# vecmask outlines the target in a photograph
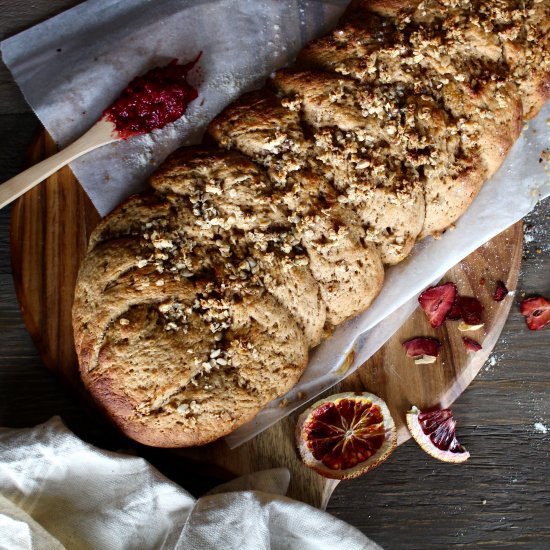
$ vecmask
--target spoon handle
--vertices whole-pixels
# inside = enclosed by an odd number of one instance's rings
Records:
[[[0,185],[0,210],[20,196],[69,163],[86,153],[104,145],[120,139],[115,130],[114,124],[102,118],[84,134],[69,146],[17,175]]]

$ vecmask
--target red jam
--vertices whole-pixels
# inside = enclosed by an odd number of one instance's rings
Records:
[[[182,65],[175,59],[165,66],[155,68],[131,81],[116,101],[103,113],[104,117],[113,122],[121,138],[126,139],[130,137],[150,132],[178,119],[183,115],[187,108],[188,104],[198,96],[197,90],[187,82],[187,76],[198,60],[201,54],[197,58],[189,63]]]

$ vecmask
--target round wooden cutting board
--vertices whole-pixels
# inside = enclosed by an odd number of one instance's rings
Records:
[[[510,290],[516,288],[522,252],[523,223],[519,222],[477,250],[449,271],[443,279],[455,281],[461,294],[479,297],[485,308],[485,326],[477,332],[467,334],[482,343],[483,349],[475,354],[465,352],[456,323],[447,323],[436,331],[429,326],[422,311],[417,310],[393,337],[369,361],[330,392],[366,389],[383,397],[389,405],[399,428],[399,443],[409,438],[404,424],[406,412],[412,403],[420,407],[448,406],[459,396],[477,374],[498,339],[512,303],[511,295],[499,304],[491,299],[496,280],[503,280]],[[18,200],[13,208],[11,244],[13,273],[17,294],[26,325],[47,367],[66,381],[89,402],[79,378],[71,326],[71,311],[75,281],[80,262],[84,255],[89,235],[99,220],[99,215],[68,168],[64,168]],[[223,440],[200,448],[158,451],[195,461],[197,465],[207,463],[230,475],[239,475],[263,469],[284,466],[291,471],[290,496],[324,509],[337,482],[325,479],[305,467],[298,458],[294,443],[294,429],[299,412],[290,415],[249,442],[230,452]],[[417,365],[405,357],[401,342],[415,336],[436,336],[443,344],[440,357],[435,364]],[[55,143],[43,132],[31,146],[29,162],[33,164],[55,152]]]

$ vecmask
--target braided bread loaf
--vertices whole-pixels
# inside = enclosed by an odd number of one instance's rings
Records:
[[[98,402],[124,433],[143,443],[158,446],[190,446],[213,441],[251,419],[268,402],[292,388],[307,365],[307,353],[339,323],[366,310],[381,288],[385,267],[404,260],[419,237],[440,235],[464,212],[482,185],[497,169],[521,130],[522,118],[534,116],[550,94],[550,0],[501,0],[489,3],[466,0],[354,0],[336,30],[306,46],[293,67],[278,71],[262,90],[246,94],[223,111],[210,125],[205,146],[184,148],[172,154],[150,180],[152,190],[130,198],[102,221],[93,233],[78,279],[72,317],[82,379]]]

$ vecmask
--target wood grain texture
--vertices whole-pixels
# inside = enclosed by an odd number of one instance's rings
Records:
[[[89,236],[100,218],[96,210],[80,187],[69,168],[65,167],[26,194],[12,209],[12,231],[11,235],[12,267],[16,290],[26,324],[41,355],[47,366],[56,372],[61,369],[70,382],[76,386],[80,383],[78,373],[61,366],[75,364],[76,356],[73,348],[66,341],[72,337],[71,318],[72,298],[78,271],[74,265],[79,265],[86,249]],[[48,156],[56,149],[52,139],[41,133],[30,148],[29,162],[34,163]]]
[[[437,331],[430,327],[423,312],[419,308],[389,342],[355,373],[340,385],[340,390],[368,390],[385,398],[396,421],[399,443],[406,441],[409,435],[405,425],[405,414],[412,404],[422,407],[448,406],[460,395],[480,369],[499,335],[511,304],[511,298],[497,305],[491,298],[494,288],[494,270],[490,273],[489,266],[499,262],[503,267],[496,277],[504,280],[509,288],[515,288],[519,271],[522,243],[522,226],[520,222],[471,255],[449,272],[447,278],[456,282],[461,294],[478,296],[485,308],[485,326],[474,335],[483,345],[483,352],[468,355],[462,344],[462,334],[457,328],[457,323],[447,323]],[[88,237],[100,218],[70,171],[65,168],[16,201],[12,214],[12,265],[16,291],[27,327],[46,365],[78,392],[84,402],[90,400],[79,379],[73,344],[71,324],[71,308],[78,267],[86,249]],[[324,509],[337,483],[324,479],[303,465],[296,454],[294,434],[298,411],[235,450],[229,450],[223,440],[203,447],[169,452],[188,460],[220,469],[230,476],[281,466],[288,467],[292,474],[289,495]],[[421,335],[438,337],[443,344],[439,360],[431,365],[416,365],[403,354],[402,341]],[[29,162],[35,162],[56,151],[54,142],[42,132],[31,147]]]
[[[528,332],[517,308],[522,292],[550,294],[550,200],[546,200],[526,218],[526,239],[517,295],[502,334],[490,358],[478,376],[453,405],[459,424],[459,436],[473,455],[468,464],[458,468],[432,460],[410,441],[398,448],[383,467],[366,476],[338,485],[329,503],[328,511],[358,528],[386,549],[439,549],[448,547],[545,549],[549,547],[550,529],[550,485],[547,480],[550,457],[550,436],[534,429],[534,422],[550,425],[550,340],[548,332]],[[171,478],[198,496],[219,481],[221,472],[209,471],[207,476],[191,475],[181,461],[125,441],[95,417],[89,415],[74,391],[69,392],[43,364],[26,330],[15,295],[9,256],[9,209],[0,211],[0,426],[31,427],[57,414],[83,439],[107,449],[131,448],[159,467]],[[0,63],[0,132],[9,138],[0,140],[0,181],[7,180],[23,168],[23,157],[38,124],[5,67]],[[79,2],[74,0],[38,0],[31,3],[21,0],[1,1],[0,36],[8,36]]]

